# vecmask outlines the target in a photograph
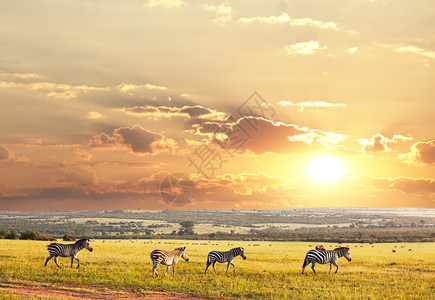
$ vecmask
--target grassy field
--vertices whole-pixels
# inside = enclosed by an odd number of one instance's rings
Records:
[[[342,257],[338,262],[340,268],[337,274],[328,275],[329,265],[316,265],[317,276],[308,267],[305,274],[301,275],[301,266],[306,253],[314,243],[298,242],[254,242],[139,240],[94,240],[90,242],[95,251],[91,253],[84,249],[80,254],[81,264],[80,269],[69,269],[70,258],[59,258],[61,269],[57,268],[52,259],[44,269],[43,265],[48,253],[46,249],[47,242],[11,240],[0,240],[0,282],[4,285],[10,284],[37,285],[52,285],[78,288],[93,287],[126,290],[139,294],[148,294],[152,291],[173,291],[185,294],[214,298],[295,299],[335,298],[333,299],[435,299],[435,243],[385,244],[349,244],[353,262],[348,262]],[[180,261],[178,265],[175,280],[171,274],[165,277],[151,278],[152,265],[148,254],[155,248],[171,250],[179,246],[186,246],[190,262]],[[212,250],[227,250],[237,246],[244,246],[248,260],[243,260],[239,257],[235,258],[236,272],[225,275],[225,265],[217,264],[218,275],[214,274],[211,267],[205,276],[204,271],[207,253]],[[323,243],[327,249],[335,244]],[[164,266],[159,267],[160,274],[164,274]],[[6,298],[5,294],[0,291],[0,298]],[[392,253],[392,249],[396,249],[396,253]]]

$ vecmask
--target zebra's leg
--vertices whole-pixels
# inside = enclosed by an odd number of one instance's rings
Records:
[[[226,270],[226,274],[227,274],[229,267],[231,263],[231,262],[232,261],[228,262]]]
[[[174,263],[172,267],[173,275],[174,277],[175,275],[175,271],[176,263]]]
[[[166,268],[166,272],[165,270],[164,276],[166,276],[169,271],[170,267],[170,265],[167,265]]]
[[[306,257],[303,264],[302,269],[302,274],[304,274],[304,269],[305,271],[306,265],[307,267],[310,263],[307,257]]]
[[[46,266],[49,260],[53,258],[54,257],[50,255],[46,260],[44,266]]]
[[[215,267],[216,261],[212,263],[214,264],[212,266],[215,273],[216,275],[217,273]]]
[[[75,256],[71,256],[71,267],[70,265],[71,269],[73,267],[74,257]]]
[[[157,262],[153,264],[153,270],[152,274],[153,272],[153,276],[154,278],[156,274],[158,276],[157,268],[158,264],[158,262]]]
[[[77,264],[77,269],[78,269],[80,265],[80,261],[76,256],[75,259],[77,260],[78,266]]]
[[[329,275],[331,272],[332,266],[332,262],[330,262],[330,264]]]
[[[334,264],[336,266],[336,270],[335,273],[337,273],[338,269],[339,268],[337,263],[335,261],[331,264]],[[332,266],[331,265],[331,267],[332,267]]]
[[[235,266],[232,261],[231,264],[233,267],[233,272],[235,272]]]
[[[315,268],[314,268],[316,263],[314,260],[312,263],[312,267],[311,267],[314,273],[316,273]]]
[[[205,275],[207,272],[208,267],[212,264],[208,261],[207,262],[206,268],[205,271]]]
[[[58,263],[58,256],[55,256],[54,259],[54,261],[59,268],[60,268],[59,264]]]

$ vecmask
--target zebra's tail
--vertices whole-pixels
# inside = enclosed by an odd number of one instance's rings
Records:
[[[207,267],[210,263],[210,260],[208,256],[207,259],[207,263],[206,261]]]
[[[303,263],[302,268],[304,268],[309,264],[308,255],[305,257],[305,259]]]

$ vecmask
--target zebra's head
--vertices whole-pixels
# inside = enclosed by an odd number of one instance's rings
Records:
[[[174,250],[178,250],[182,251],[180,256],[186,261],[189,261],[189,259],[188,255],[186,251],[186,247],[181,247]]]
[[[243,247],[240,247],[236,248],[236,250],[241,257],[245,260],[246,260],[246,256],[244,252],[244,248]]]
[[[93,251],[93,249],[90,245],[89,242],[90,240],[86,238],[78,240],[75,244],[79,244],[84,248],[85,248],[91,252]]]
[[[343,247],[342,249],[343,253],[343,255],[349,262],[353,259],[351,259],[351,255],[349,251],[349,248],[347,247]]]

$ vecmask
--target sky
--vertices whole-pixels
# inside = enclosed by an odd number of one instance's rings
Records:
[[[0,210],[208,209],[273,209],[319,207],[412,207],[435,208],[435,2],[431,0],[311,0],[227,1],[149,0],[135,1],[17,0],[0,2]]]

